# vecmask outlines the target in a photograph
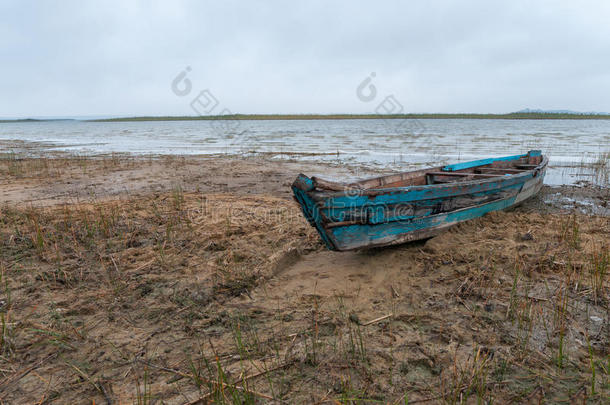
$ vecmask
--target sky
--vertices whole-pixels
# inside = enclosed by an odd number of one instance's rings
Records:
[[[183,115],[239,113],[289,113],[456,112],[503,113],[528,108],[610,111],[610,1],[496,1],[442,0],[416,1],[179,1],[0,0],[0,117]]]

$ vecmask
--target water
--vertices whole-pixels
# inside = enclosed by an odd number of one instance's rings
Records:
[[[0,123],[0,141],[15,140],[40,143],[42,150],[56,150],[87,154],[118,152],[137,154],[203,154],[266,153],[275,158],[289,157],[299,159],[330,161],[406,170],[426,165],[521,153],[531,149],[541,149],[550,156],[550,167],[546,180],[546,184],[573,184],[582,180],[594,183],[607,183],[607,178],[600,181],[590,164],[598,160],[600,155],[610,152],[610,120],[475,120],[463,119],[395,120],[375,119],[377,120],[240,121],[102,122],[62,121],[45,122]]]

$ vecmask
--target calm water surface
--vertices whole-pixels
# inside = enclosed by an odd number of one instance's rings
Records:
[[[12,123],[0,123],[0,140],[14,140],[43,143],[43,150],[59,150],[85,154],[119,152],[137,154],[169,154],[270,153],[278,158],[290,156],[299,159],[331,161],[406,170],[438,162],[453,162],[493,156],[522,153],[530,149],[541,149],[550,156],[551,162],[546,184],[570,184],[583,180],[595,183],[607,183],[607,179],[600,181],[589,166],[605,153],[610,153],[610,120],[470,120],[466,119],[422,120],[376,120],[244,121],[113,122],[109,123],[70,121]]]

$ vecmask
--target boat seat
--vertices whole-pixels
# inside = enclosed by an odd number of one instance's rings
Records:
[[[441,184],[457,182],[464,178],[469,177],[473,179],[478,178],[493,178],[503,176],[500,173],[496,174],[481,174],[475,173],[453,172],[427,172],[426,175],[426,185],[437,184]],[[453,179],[444,179],[442,180],[435,177],[449,177]]]
[[[496,172],[502,174],[520,173],[525,172],[530,170],[526,169],[522,169],[500,168],[478,168],[480,169],[475,169],[475,172],[482,174],[486,172]]]
[[[482,174],[474,173],[454,172],[428,172],[427,175],[436,176],[447,176],[466,177],[470,176],[477,177],[498,177],[502,175],[500,174]]]

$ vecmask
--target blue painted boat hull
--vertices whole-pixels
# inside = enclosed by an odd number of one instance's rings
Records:
[[[316,228],[328,249],[340,251],[390,245],[431,237],[461,222],[482,216],[487,213],[512,207],[537,194],[541,189],[548,161],[539,151],[531,151],[526,154],[486,159],[368,179],[349,184],[332,182],[300,174],[292,185],[294,195],[309,223]]]

